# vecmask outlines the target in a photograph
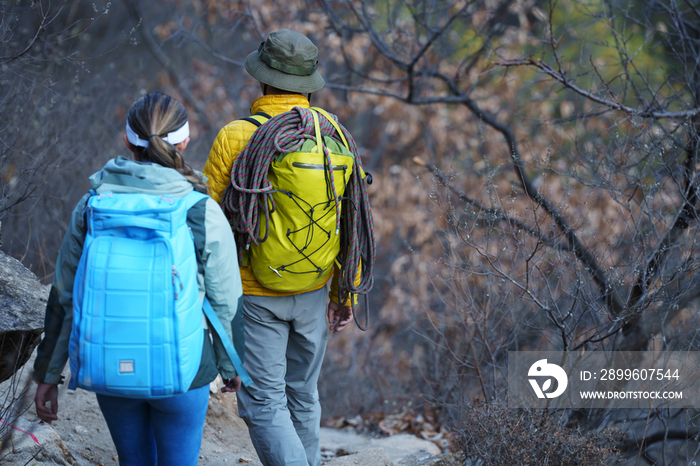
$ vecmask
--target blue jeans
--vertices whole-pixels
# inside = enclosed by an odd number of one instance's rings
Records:
[[[120,466],[196,466],[198,461],[209,397],[209,386],[204,386],[182,394],[162,399],[132,399],[97,394],[97,400],[117,450]]]

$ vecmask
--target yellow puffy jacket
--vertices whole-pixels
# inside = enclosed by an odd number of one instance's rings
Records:
[[[225,189],[230,182],[233,163],[238,154],[243,150],[257,128],[254,124],[243,120],[235,120],[222,128],[214,142],[205,165],[203,173],[208,177],[207,183],[210,195],[219,204]],[[263,112],[273,117],[290,110],[295,107],[309,108],[309,103],[307,98],[301,95],[266,95],[255,100],[251,106],[251,114]],[[254,275],[250,266],[241,266],[240,271],[244,294],[260,296],[287,296],[315,290],[326,286],[327,282],[313,288],[296,292],[282,292],[266,288],[260,284]],[[334,302],[338,302],[338,288],[337,284],[338,270],[335,269],[331,286],[330,297]],[[359,284],[360,272],[359,269],[355,285]],[[235,254],[235,250],[230,253]]]

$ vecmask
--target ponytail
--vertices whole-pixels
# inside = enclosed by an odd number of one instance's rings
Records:
[[[169,96],[159,93],[151,93],[132,104],[127,117],[127,124],[140,139],[149,141],[146,147],[137,147],[137,153],[140,160],[154,163],[174,169],[184,176],[193,186],[196,191],[207,194],[207,187],[202,179],[185,161],[181,154],[174,145],[162,138],[184,126],[188,121],[188,114],[183,105]]]

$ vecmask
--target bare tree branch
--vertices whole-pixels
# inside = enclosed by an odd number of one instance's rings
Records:
[[[589,100],[608,107],[612,109],[621,111],[631,116],[635,116],[644,118],[665,119],[684,119],[700,115],[700,108],[696,108],[682,111],[670,112],[650,109],[638,110],[620,103],[601,98],[590,92],[584,90],[580,88],[571,81],[567,79],[563,73],[553,69],[551,66],[539,59],[530,58],[523,59],[507,60],[495,63],[499,66],[507,67],[514,66],[533,66],[545,72],[563,85]]]
[[[14,56],[0,57],[1,64],[6,64],[20,58],[28,53],[34,46],[43,32],[56,20],[65,6],[65,2],[50,18],[48,12],[43,12],[43,8],[40,3],[35,7],[42,11],[39,13],[41,16],[41,21],[34,36],[26,48]]]
[[[671,429],[673,430],[655,432],[647,435],[639,442],[629,441],[624,443],[621,447],[623,449],[634,448],[638,448],[642,445],[646,446],[668,440],[684,440],[697,439],[700,434],[700,431],[690,429],[688,430],[681,430]]]
[[[648,315],[643,319],[630,319],[629,322],[634,324],[623,327],[626,332],[624,340],[615,348],[620,351],[642,351],[647,347],[651,335],[660,333],[662,329],[662,319],[658,316],[665,316],[665,321],[671,321],[683,310],[688,307],[691,303],[700,298],[700,279],[695,279],[686,284],[683,291],[667,300],[657,309],[653,310],[652,315]]]
[[[208,130],[211,126],[204,106],[182,82],[180,78],[180,74],[169,56],[164,52],[150,32],[140,6],[135,0],[123,0],[132,17],[140,23],[141,34],[149,49],[154,56],[167,71],[172,81],[188,104],[196,110],[201,124],[205,126]]]
[[[358,89],[362,92],[393,97],[410,104],[423,105],[438,103],[459,103],[465,105],[476,117],[502,134],[508,146],[513,168],[521,182],[525,194],[543,208],[554,220],[557,225],[567,238],[571,248],[578,260],[582,262],[590,272],[600,289],[602,297],[614,317],[623,312],[624,304],[603,269],[590,251],[584,247],[566,219],[542,193],[535,189],[525,171],[514,132],[509,126],[501,122],[492,114],[481,109],[475,101],[459,89],[457,83],[447,76],[436,71],[429,72],[424,73],[442,81],[447,87],[450,95],[433,97],[416,97],[409,88],[408,95],[402,96],[386,91]],[[409,64],[397,57],[382,39],[372,25],[364,2],[362,2],[362,13],[357,9],[351,0],[346,2],[368,34],[372,43],[379,52],[405,72],[409,72]],[[329,87],[348,90],[358,90],[357,88],[330,83]]]
[[[244,67],[244,62],[230,58],[217,52],[210,47],[207,43],[202,40],[194,33],[188,29],[180,22],[180,32],[184,34],[187,38],[198,45],[202,48],[213,57],[226,63],[232,64],[240,67]]]
[[[698,221],[698,213],[696,209],[697,200],[697,191],[695,187],[695,183],[692,183],[686,194],[686,198],[678,212],[672,226],[666,231],[648,259],[646,266],[637,279],[635,284],[631,292],[628,305],[631,307],[636,305],[646,292],[653,279],[657,276],[661,268],[661,263],[663,259],[680,239],[684,232],[692,223]]]
[[[428,169],[439,181],[451,191],[458,195],[459,199],[473,206],[480,211],[482,215],[487,214],[489,221],[503,221],[520,229],[541,241],[554,249],[566,252],[571,252],[573,248],[568,244],[559,242],[549,236],[519,220],[513,218],[508,215],[501,209],[490,208],[482,204],[478,201],[469,197],[462,191],[458,190],[436,166],[417,157],[412,160],[417,164]]]

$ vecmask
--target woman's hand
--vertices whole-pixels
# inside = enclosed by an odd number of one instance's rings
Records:
[[[232,379],[222,379],[225,385],[221,389],[222,393],[234,392],[238,392],[241,388],[241,384],[242,384],[240,376],[238,376]]]
[[[54,420],[57,420],[58,404],[57,400],[58,394],[58,388],[57,384],[39,383],[37,389],[35,396],[35,406],[38,417],[49,424]],[[50,407],[46,407],[47,403],[50,403]]]

